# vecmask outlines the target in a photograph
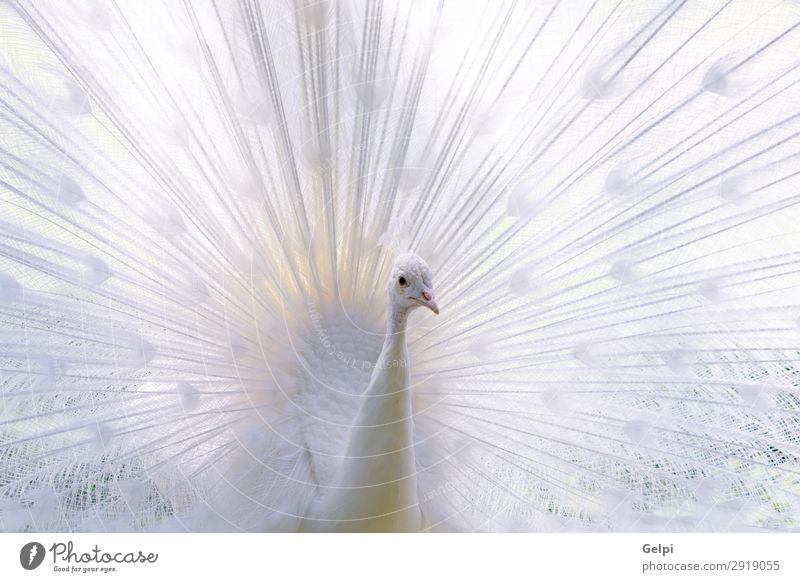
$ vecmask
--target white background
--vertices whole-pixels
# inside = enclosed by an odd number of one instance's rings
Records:
[[[789,534],[441,534],[437,535],[301,534],[0,534],[0,580],[224,580],[404,580],[525,580],[534,581],[575,580],[800,580],[799,536]],[[19,551],[26,542],[39,541],[49,550],[52,543],[73,541],[76,552],[99,545],[104,552],[156,552],[160,556],[155,564],[122,564],[114,574],[54,572],[51,553],[37,570],[27,572],[19,564]],[[721,562],[747,560],[780,560],[779,571],[696,572],[642,572],[643,562]],[[644,543],[674,545],[674,553],[664,557],[641,551]]]

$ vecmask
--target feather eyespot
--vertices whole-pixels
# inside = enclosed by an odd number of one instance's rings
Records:
[[[404,276],[400,276],[398,280],[398,284],[402,287],[405,287],[409,284]]]

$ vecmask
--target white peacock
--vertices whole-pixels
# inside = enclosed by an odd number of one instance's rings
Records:
[[[799,218],[800,4],[750,2],[440,2],[383,0],[326,2],[52,2],[11,0],[0,9],[0,531],[668,531],[797,530],[800,524]]]

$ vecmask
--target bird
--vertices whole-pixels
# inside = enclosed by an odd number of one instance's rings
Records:
[[[438,315],[439,311],[432,289],[432,273],[424,260],[414,254],[405,254],[395,260],[388,288],[389,301],[386,333],[382,349],[363,394],[359,409],[349,429],[343,455],[336,469],[332,487],[315,498],[301,527],[313,531],[398,532],[417,532],[422,525],[417,493],[413,430],[409,421],[413,416],[410,395],[409,373],[410,363],[406,339],[406,328],[411,309],[423,305]]]
[[[481,0],[261,0],[177,2],[51,2],[4,0],[0,10],[0,532],[662,532],[799,531],[800,525],[799,211],[800,157],[800,4],[791,1]]]

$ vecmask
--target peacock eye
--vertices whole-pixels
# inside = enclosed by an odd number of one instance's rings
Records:
[[[398,280],[399,285],[402,287],[406,287],[408,283],[405,277],[401,276],[400,276]]]

